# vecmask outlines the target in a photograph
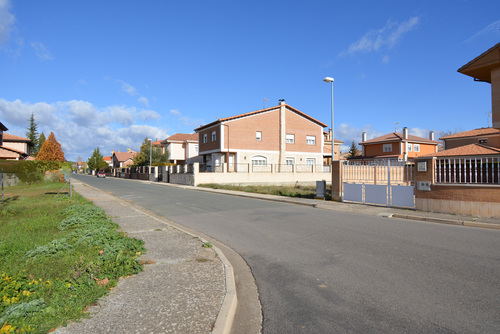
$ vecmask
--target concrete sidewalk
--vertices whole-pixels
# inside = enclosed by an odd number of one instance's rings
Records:
[[[175,333],[229,333],[237,304],[233,269],[223,254],[216,247],[203,248],[204,240],[169,225],[167,221],[132,206],[126,202],[79,182],[73,182],[75,190],[101,208],[131,237],[144,240],[147,252],[139,259],[145,263],[144,271],[137,275],[122,279],[110,293],[89,309],[92,317],[56,330],[55,333]]]

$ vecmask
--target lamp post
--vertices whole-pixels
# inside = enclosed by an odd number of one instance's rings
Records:
[[[151,175],[151,171],[152,159],[152,139],[148,139],[150,142],[150,152],[149,167],[149,175]]]
[[[334,78],[330,77],[326,77],[322,80],[327,83],[331,83],[331,139],[332,159],[332,164],[333,162],[335,157],[334,146],[334,105],[333,90],[333,86]]]

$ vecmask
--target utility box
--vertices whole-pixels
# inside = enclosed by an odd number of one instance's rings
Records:
[[[417,184],[417,190],[424,191],[431,191],[431,182],[429,181],[418,181]]]
[[[316,199],[325,199],[326,191],[326,181],[324,180],[320,181],[316,181]]]

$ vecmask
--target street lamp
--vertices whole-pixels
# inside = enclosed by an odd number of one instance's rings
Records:
[[[151,173],[152,157],[152,139],[146,139],[150,141],[150,152],[149,167],[149,176]]]
[[[333,162],[335,157],[334,148],[334,107],[333,90],[333,86],[334,78],[330,77],[326,77],[322,80],[327,83],[331,83],[331,139],[332,159],[332,164]]]

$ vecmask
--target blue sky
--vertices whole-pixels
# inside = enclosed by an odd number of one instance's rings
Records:
[[[334,77],[335,137],[349,145],[354,140],[359,143],[362,131],[367,131],[369,139],[407,126],[411,134],[427,137],[429,132],[464,130],[488,126],[488,116],[491,111],[490,86],[458,73],[457,69],[500,41],[500,4],[499,0],[385,1],[155,1],[78,1],[18,1],[0,0],[0,121],[15,135],[24,136],[32,111],[41,131],[47,136],[53,131],[69,160],[86,160],[97,146],[106,156],[113,150],[138,149],[144,138],[163,139],[177,132],[192,133],[194,128],[221,118],[277,105],[279,99],[327,124],[331,124],[330,85],[321,80],[326,76]]]

